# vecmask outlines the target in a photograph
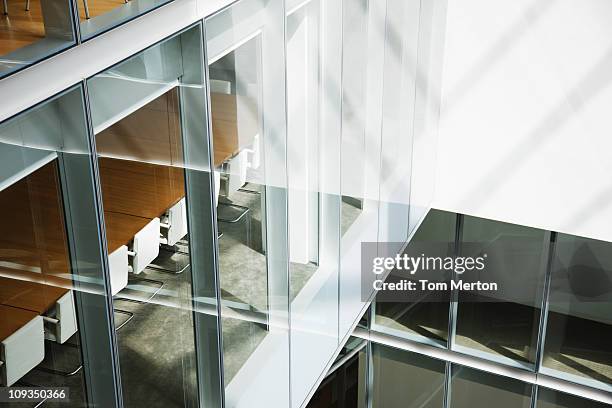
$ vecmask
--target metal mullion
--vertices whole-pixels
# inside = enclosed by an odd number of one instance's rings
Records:
[[[443,408],[450,408],[451,404],[451,394],[452,390],[451,386],[452,380],[452,364],[450,361],[446,361],[445,366],[445,376],[444,393]]]
[[[447,347],[450,351],[454,348],[456,332],[458,303],[458,294],[457,290],[451,290],[449,305],[448,330],[447,341]],[[455,226],[455,232],[453,254],[456,258],[460,253],[460,245],[462,237],[464,215],[458,213],[456,217]],[[454,273],[450,271],[451,277],[451,281],[454,281],[455,277]]]
[[[566,380],[547,374],[537,374],[528,370],[508,366],[455,351],[435,347],[403,338],[391,336],[383,333],[369,332],[360,328],[354,330],[353,336],[367,340],[371,342],[426,356],[460,366],[467,367],[495,375],[515,379],[526,383],[545,387],[549,389],[577,396],[589,400],[597,401],[608,404],[612,404],[612,395],[606,391]]]
[[[186,171],[186,179],[187,197],[196,192],[189,188],[190,181],[195,181],[194,176],[200,176],[208,191],[200,191],[205,201],[205,212],[208,235],[206,241],[212,244],[208,249],[209,257],[203,261],[206,265],[205,271],[212,271],[212,275],[205,277],[203,288],[205,293],[211,290],[210,295],[214,295],[215,303],[214,316],[209,316],[202,306],[197,304],[196,299],[200,297],[197,278],[192,282],[192,288],[194,307],[194,332],[196,349],[197,369],[198,405],[203,408],[225,407],[225,396],[224,377],[221,299],[219,264],[217,216],[215,202],[214,170],[212,154],[213,149],[211,100],[209,91],[210,86],[206,29],[206,19],[201,22],[202,35],[202,60],[204,76],[204,96],[205,110],[204,114],[205,126],[205,142],[207,150],[207,161],[209,170],[207,175],[202,175],[202,171]],[[196,227],[193,232],[203,229]],[[209,319],[215,319],[213,324]],[[181,115],[185,112],[181,108]],[[201,232],[206,235],[206,230]],[[190,234],[193,228],[189,228]]]
[[[111,291],[110,268],[108,260],[108,249],[106,233],[106,228],[103,216],[103,205],[100,172],[98,163],[93,122],[87,80],[83,80],[82,85],[83,99],[88,132],[88,140],[95,192],[95,204],[97,208],[97,216],[98,230],[100,238],[100,245],[102,253],[101,262],[105,291],[106,310],[109,322],[108,333],[111,343],[112,355],[110,359],[112,367],[113,379],[115,386],[115,401],[118,408],[123,408],[123,400],[121,378],[121,372],[119,362],[119,352],[114,320],[112,292]]]
[[[532,384],[531,398],[530,403],[530,408],[536,408],[537,403],[537,399],[538,393],[539,388],[537,384]]]
[[[535,365],[535,372],[539,373],[542,364],[544,353],[544,347],[548,316],[549,306],[550,288],[552,276],[552,265],[556,248],[557,234],[556,232],[551,232],[550,236],[547,261],[546,265],[544,286],[540,316],[540,322],[537,343]]]
[[[366,377],[365,381],[366,387],[366,394],[365,392],[366,400],[366,408],[373,408],[374,381],[375,381],[374,375],[372,342],[367,339],[366,352]]]

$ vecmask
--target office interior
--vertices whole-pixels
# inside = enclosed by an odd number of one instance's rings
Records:
[[[64,0],[25,0],[21,1],[4,0],[0,17],[0,78],[10,74],[76,45],[77,37],[75,25],[79,25],[78,32],[82,40],[90,39],[120,24],[133,19],[162,5],[169,0],[80,0],[76,3],[76,11],[72,10],[72,2]]]
[[[293,1],[285,8],[280,1],[241,0],[0,124],[0,205],[8,215],[0,227],[0,386],[69,386],[72,406],[179,407],[194,406],[399,407],[409,400],[422,407],[474,407],[492,399],[507,407],[603,407],[601,402],[498,373],[504,369],[536,375],[607,393],[612,384],[609,307],[610,243],[424,207],[410,195],[412,141],[411,124],[400,120],[407,102],[397,96],[406,91],[408,71],[382,91],[376,108],[398,106],[384,117],[394,126],[379,127],[378,139],[372,136],[377,123],[366,113],[373,103],[366,98],[368,86],[408,64],[409,54],[395,61],[380,51],[380,67],[367,68],[362,47],[375,30],[364,11],[365,1]],[[369,310],[356,289],[360,242],[381,239],[392,241],[441,242],[458,249],[461,242],[475,243],[478,250],[495,250],[502,262],[493,269],[522,283],[490,302],[476,294],[460,294],[455,302],[375,303]],[[69,25],[61,41],[45,35],[50,24],[39,0],[30,0],[29,6],[8,0],[8,15],[3,16],[2,60],[7,74],[46,56],[75,43],[75,24],[84,41],[163,4],[155,1],[92,0],[56,3]],[[431,350],[444,350],[467,359],[466,365],[442,359]],[[591,275],[591,286],[578,283],[578,272]],[[399,17],[410,10],[398,2],[391,2]],[[345,13],[354,24],[336,24]],[[345,342],[360,317],[366,318]],[[499,369],[482,370],[481,361]],[[32,51],[32,58],[13,58]],[[41,406],[63,406],[48,400]]]

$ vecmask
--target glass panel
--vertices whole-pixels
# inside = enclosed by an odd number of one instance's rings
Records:
[[[110,317],[106,308],[106,291],[103,271],[87,127],[84,113],[82,92],[79,86],[0,125],[0,210],[4,216],[0,229],[0,386],[69,387],[70,406],[115,406],[115,396]]]
[[[205,20],[211,101],[213,152],[215,170],[217,219],[220,236],[218,241],[220,281],[222,302],[223,356],[226,399],[227,406],[289,406],[289,374],[288,308],[289,296],[287,243],[286,141],[285,108],[284,13],[282,1],[243,0]]]
[[[386,2],[370,2],[362,0],[349,0],[343,2],[343,21],[351,23],[343,25],[342,47],[342,130],[341,153],[341,243],[339,291],[340,304],[339,323],[339,333],[347,333],[367,306],[367,299],[363,298],[360,284],[361,278],[361,242],[376,242],[378,237],[380,172],[380,151],[381,101],[383,70]]]
[[[37,0],[15,1],[8,0],[3,2],[3,12],[0,16],[0,78],[67,48],[75,43],[75,36],[73,30],[71,5],[69,0]]]
[[[530,406],[532,385],[522,382],[518,380],[500,376],[457,365],[453,365],[451,370],[452,374],[450,393],[451,398],[450,405],[451,408],[490,408],[492,403],[498,408],[529,408]]]
[[[342,114],[342,164],[341,172],[342,176],[342,209],[341,226],[342,236],[344,236],[363,210],[364,188],[363,166],[365,158],[365,143],[366,97],[365,80],[367,72],[367,63],[362,49],[358,47],[352,47],[348,44],[368,44],[368,13],[367,0],[351,0],[344,2],[343,20],[352,22],[343,26],[343,69],[342,73],[343,85]]]
[[[192,283],[211,273],[211,267],[203,267],[198,257],[211,255],[194,252],[191,238],[194,233],[202,234],[194,220],[199,217],[200,205],[192,205],[185,183],[204,172],[209,178],[205,128],[196,124],[205,124],[205,100],[201,26],[195,26],[99,74],[88,81],[104,210],[112,289],[124,401],[126,407],[158,406],[173,407],[194,406],[197,401],[197,390],[192,292],[197,292]],[[188,160],[202,150],[204,157],[200,163]]]
[[[417,302],[408,301],[404,302],[378,301],[375,305],[375,316],[372,329],[399,336],[411,338],[420,341],[432,342],[438,345],[445,345],[448,338],[449,298],[445,302],[438,294],[431,292],[422,292],[423,297]],[[456,214],[439,210],[431,209],[417,230],[405,252],[413,255],[427,249],[426,256],[438,256],[445,257],[453,255],[455,235]],[[407,277],[403,274],[395,274],[393,270],[386,281],[391,282],[407,279],[415,281],[424,278],[420,275],[411,275]],[[440,270],[440,276],[434,277],[427,271],[429,280],[448,281],[449,277],[448,273],[444,274]]]
[[[338,357],[336,364],[340,364],[332,366],[333,371],[326,376],[308,403],[307,408],[366,408],[366,373],[367,359],[365,345],[365,341],[357,338],[350,338]]]
[[[386,253],[379,253],[380,256],[394,256],[400,252],[408,238],[409,228],[409,216],[411,196],[411,175],[415,101],[417,78],[418,46],[420,26],[419,22],[421,5],[419,0],[388,0],[387,3],[384,52],[382,107],[380,180],[380,200],[378,242],[389,242],[383,247]]]
[[[557,391],[541,387],[539,387],[537,393],[537,401],[536,408],[602,408],[608,407],[610,405],[567,394]]]
[[[444,404],[445,376],[445,362],[417,354],[372,343],[373,379],[373,407],[398,408],[441,408]]]
[[[610,311],[612,310],[612,258],[611,253],[612,243],[562,234],[558,234],[555,246],[551,274],[549,302],[542,371],[549,372],[578,382],[599,386],[612,391],[612,319]]]
[[[464,290],[458,291],[456,334],[454,349],[506,363],[528,368],[532,368],[535,361],[536,343],[538,339],[538,334],[546,264],[548,256],[548,233],[542,230],[464,215],[461,230],[461,256],[486,256],[485,268],[481,271],[473,270],[461,275],[459,279],[465,282],[496,282],[500,290],[485,292],[468,291]]]
[[[342,2],[311,0],[294,6],[290,3],[287,18],[287,37],[288,185],[288,210],[291,299],[291,370],[293,407],[300,406],[338,347],[338,278],[340,223],[340,194],[341,88],[341,32]]]
[[[76,0],[79,18],[81,38],[85,40],[135,18],[173,0]]]

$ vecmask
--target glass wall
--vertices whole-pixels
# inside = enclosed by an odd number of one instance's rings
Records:
[[[289,342],[288,319],[289,301],[287,209],[284,36],[285,13],[282,1],[244,0],[205,20],[214,169],[216,188],[214,196],[218,229],[218,255],[222,310],[223,363],[226,406],[289,406]]]
[[[532,385],[512,378],[534,381],[542,374],[542,381],[558,386],[562,391],[575,392],[576,383],[590,388],[585,396],[600,401],[608,401],[600,391],[611,391],[609,325],[611,265],[608,254],[611,243],[432,209],[414,235],[405,252],[423,243],[427,245],[416,252],[417,256],[447,257],[457,253],[460,258],[485,256],[485,268],[452,274],[456,282],[495,282],[499,289],[487,292],[462,288],[451,291],[451,302],[428,302],[429,291],[418,302],[409,297],[404,301],[388,301],[386,293],[380,292],[374,307],[370,331],[394,344],[405,344],[407,350],[422,349],[429,355],[442,356],[455,352],[487,370],[506,372],[507,378],[453,365],[449,397],[451,406],[478,406],[479,401],[498,401],[505,406],[529,406]],[[537,406],[554,407],[558,406],[599,407],[599,403],[543,388],[532,398],[538,400]],[[447,241],[449,253],[438,253],[432,243]],[[411,277],[393,270],[386,281],[391,282]],[[440,347],[449,348],[441,352]]]
[[[425,349],[415,352],[412,345],[397,343],[397,347],[379,343],[385,339],[378,338],[368,341],[352,337],[313,396],[308,407],[325,408],[339,407],[406,408],[440,407],[465,408],[498,406],[508,408],[602,408],[610,405],[604,402],[612,399],[581,392],[572,385],[567,389],[573,389],[571,394],[554,389],[535,385],[524,380],[535,380],[534,376],[523,376],[519,370],[509,369],[504,376],[488,371],[496,364],[486,363],[482,370],[449,362],[437,357],[446,358],[437,348],[431,353],[420,354]],[[565,387],[562,383],[555,386]],[[351,353],[350,349],[359,351]]]
[[[116,398],[113,346],[112,318],[107,311],[109,287],[103,273],[103,262],[89,141],[81,86],[61,94],[0,125],[0,203],[4,217],[0,230],[0,385],[18,387],[67,387],[71,406],[115,406]]]
[[[401,244],[407,241],[409,232],[409,216],[411,204],[411,179],[416,105],[417,101],[416,94],[417,86],[421,87],[425,84],[417,82],[417,73],[421,11],[421,2],[414,0],[387,0],[384,51],[384,65],[382,75],[382,90],[380,142],[379,218],[378,242],[396,242],[380,250],[387,252],[384,256],[393,256],[402,250]]]
[[[345,408],[366,408],[367,404],[366,389],[367,363],[366,341],[356,338],[350,338],[333,365],[314,394],[308,402],[307,408],[326,408],[330,407]]]
[[[69,0],[36,0],[14,1],[4,0],[3,5],[3,12],[0,16],[0,78],[34,63],[44,58],[57,53],[75,44],[76,40],[73,30],[72,17],[72,7]]]
[[[552,263],[548,312],[546,324],[544,350],[541,371],[587,385],[593,385],[612,391],[612,344],[609,340],[612,336],[612,268],[611,243],[562,234],[557,234],[554,246]]]
[[[609,407],[611,405],[582,398],[542,387],[538,387],[537,392],[537,397],[536,408],[601,408]]]
[[[77,7],[81,38],[85,40],[111,29],[165,4],[173,0],[75,0]]]
[[[520,381],[512,378],[499,376],[459,365],[452,365],[451,372],[452,374],[450,386],[450,407],[455,408],[469,408],[490,407],[493,402],[496,407],[503,408],[529,408],[531,405],[531,395],[532,385]]]
[[[318,378],[338,346],[338,284],[340,227],[341,62],[341,32],[342,2],[312,0],[305,2],[287,2],[287,116],[288,123],[287,146],[289,254],[291,309],[291,370],[293,407],[300,406],[312,387],[313,379]]]
[[[339,297],[343,300],[340,304],[339,327],[340,333],[348,332],[357,315],[361,315],[368,302],[362,298],[361,287],[354,282],[360,282],[360,255],[362,242],[376,242],[378,237],[379,192],[382,96],[386,1],[370,2],[360,0],[343,1],[343,19],[352,23],[343,25],[342,47],[342,117],[341,166],[341,224]]]
[[[487,293],[462,290],[455,294],[457,299],[454,349],[503,362],[533,369],[535,360],[541,310],[544,291],[544,279],[548,257],[548,248],[549,234],[542,230],[468,216],[463,216],[460,229],[460,248],[461,256],[486,256],[486,268],[481,271],[471,271],[456,278],[468,282],[496,282],[500,290]]]
[[[212,259],[214,237],[211,222],[211,205],[205,201],[211,197],[205,102],[202,27],[197,25],[162,42],[95,76],[87,81],[90,99],[104,218],[124,401],[126,407],[158,406],[171,407],[195,406],[198,400],[197,360],[212,347],[207,343],[196,351],[196,342],[204,324],[201,314],[214,312],[214,290],[201,297],[201,285],[214,286],[214,266]],[[216,374],[213,369],[202,379],[201,388]],[[208,343],[212,336],[204,335]],[[199,313],[192,313],[194,305]]]
[[[406,337],[430,343],[435,345],[446,346],[448,339],[448,322],[450,297],[442,298],[432,291],[424,292],[419,299],[408,299],[404,302],[378,299],[374,308],[375,314],[372,329],[401,337]],[[454,254],[457,215],[454,213],[432,209],[427,215],[412,238],[404,253],[415,255],[427,250],[427,256],[437,256],[446,257]],[[392,270],[386,281],[393,282],[405,279],[417,281],[421,276],[407,275]],[[429,274],[428,279],[449,282],[450,274],[439,271],[438,276],[433,277]]]
[[[372,344],[372,395],[373,407],[397,408],[404,407],[439,408],[444,407],[445,377],[445,371],[446,363],[443,361],[377,344]]]

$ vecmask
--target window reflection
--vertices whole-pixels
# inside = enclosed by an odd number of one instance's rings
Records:
[[[289,373],[288,304],[289,298],[287,234],[286,149],[284,58],[282,29],[284,16],[282,2],[267,2],[244,0],[205,20],[206,29],[212,137],[215,186],[214,198],[219,236],[217,241],[222,310],[223,362],[226,401],[244,401],[248,405],[289,405],[289,378],[281,373]]]
[[[447,343],[448,333],[449,298],[444,300],[432,293],[425,293],[424,297],[418,302],[376,302],[375,309],[374,329],[396,335],[412,337],[416,336],[422,341],[430,340],[437,344],[443,345]],[[449,212],[431,209],[411,240],[412,245],[408,247],[406,253],[412,253],[416,250],[427,249],[427,256],[451,256],[454,247],[456,214]],[[393,270],[387,280],[388,282],[407,278],[405,276],[394,275]],[[429,278],[448,282],[448,275]],[[411,276],[407,279],[419,280],[421,276]],[[438,254],[434,252],[444,251]]]
[[[365,341],[357,338],[350,338],[336,360],[335,364],[332,367],[332,371],[328,373],[326,377],[319,386],[317,390],[308,403],[307,408],[366,408],[366,360]]]
[[[230,313],[236,313],[244,318],[224,318],[222,324],[224,336],[224,368],[226,385],[230,382],[249,356],[265,337],[267,331],[268,279],[266,259],[265,162],[262,149],[261,108],[261,35],[257,36],[209,64],[211,110],[212,116],[215,177],[219,187],[216,192],[217,216],[219,235],[219,266],[221,281],[221,296]]]
[[[612,258],[610,254],[610,243],[562,234],[558,234],[554,249],[554,256],[552,265],[549,304],[543,360],[543,370],[556,373],[573,381],[612,384],[612,344],[609,340],[612,336],[612,319],[610,315],[612,304]]]
[[[410,352],[395,349],[377,344],[372,344],[373,360],[373,406],[396,408],[404,407],[437,408],[443,407],[445,385],[445,362]]]
[[[111,28],[134,18],[166,3],[172,0],[76,0],[80,24],[81,37],[87,39]]]
[[[85,379],[90,390],[99,385],[98,376],[111,376],[110,368],[82,353],[83,342],[95,335],[109,347],[105,350],[96,349],[95,343],[87,343],[90,350],[98,355],[101,360],[106,360],[110,344],[108,337],[109,323],[104,309],[96,307],[106,302],[97,227],[89,222],[94,217],[92,171],[88,159],[87,132],[80,89],[73,89],[0,125],[0,209],[4,216],[0,231],[0,385],[4,387],[69,387],[71,403],[78,407],[97,403],[87,400]],[[112,401],[112,390],[101,388],[100,392],[107,392]],[[75,197],[75,184],[79,191]],[[98,258],[89,257],[93,252]]]
[[[487,408],[493,405],[500,408],[530,408],[532,385],[511,378],[503,377],[469,368],[457,365],[453,365],[451,370],[452,376],[450,391],[451,399],[450,408]]]
[[[602,408],[609,407],[609,405],[590,400],[576,396],[567,394],[557,391],[541,387],[539,387],[537,393],[537,408]]]
[[[66,0],[38,0],[14,1],[7,0],[3,2],[3,11],[0,15],[0,77],[8,74],[64,49],[75,43],[71,19],[70,2]]]
[[[482,272],[472,271],[461,276],[463,280],[469,279],[475,281],[480,279],[484,282],[497,282],[501,290],[489,296],[461,290],[458,295],[455,349],[496,360],[531,367],[535,361],[535,354],[544,284],[544,277],[547,259],[547,233],[542,230],[468,216],[464,216],[462,225],[461,252],[463,256],[480,256],[487,253],[486,267]]]
[[[155,406],[176,407],[191,406],[197,402],[197,394],[192,283],[195,275],[211,272],[192,270],[192,250],[188,221],[189,199],[186,189],[186,145],[195,139],[202,144],[203,133],[193,132],[180,118],[190,123],[189,113],[203,105],[205,94],[202,86],[201,59],[197,55],[184,55],[182,47],[201,47],[201,27],[194,27],[90,79],[89,83],[105,223],[110,274],[124,401],[127,407]],[[194,178],[200,167],[191,162]]]

